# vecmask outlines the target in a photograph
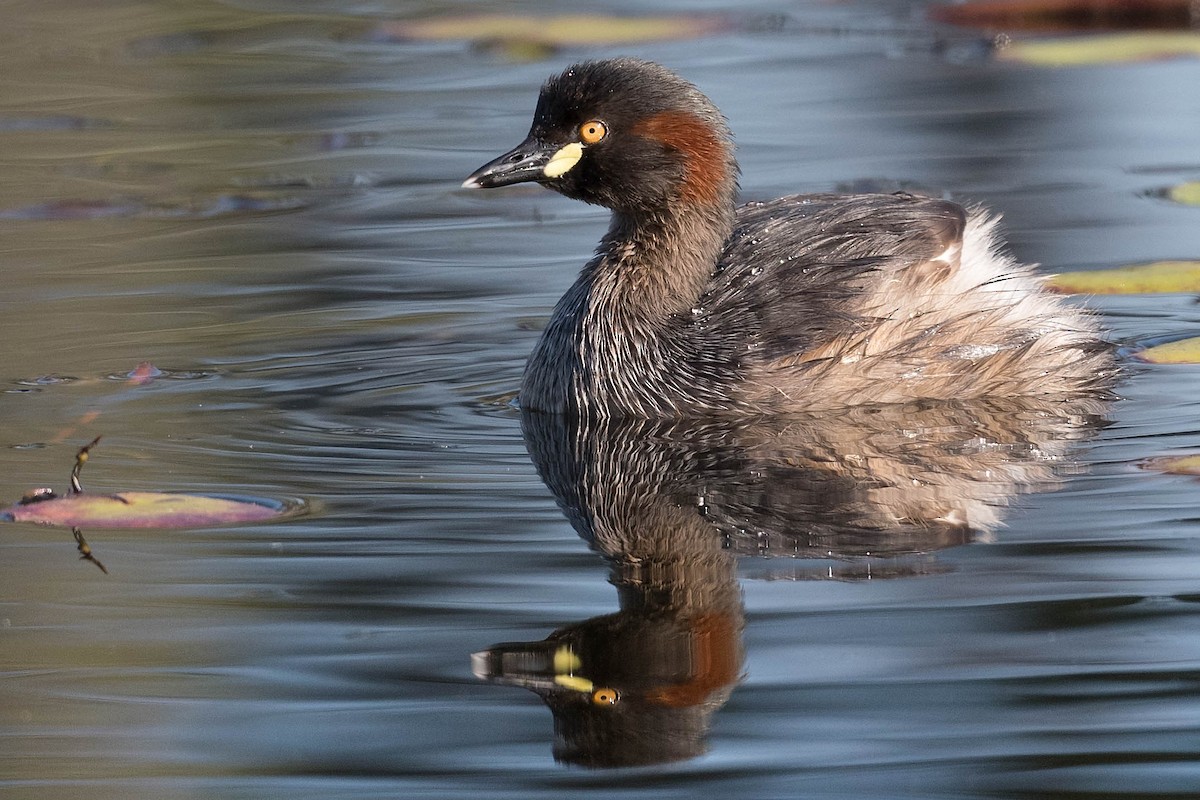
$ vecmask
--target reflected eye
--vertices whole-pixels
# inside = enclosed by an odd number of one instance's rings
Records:
[[[607,126],[602,121],[596,120],[591,120],[581,125],[579,129],[580,138],[583,143],[590,145],[598,143],[606,137],[608,132]]]
[[[605,705],[615,705],[619,699],[619,693],[614,689],[605,687],[595,690],[592,694],[592,701],[594,705],[602,706]]]

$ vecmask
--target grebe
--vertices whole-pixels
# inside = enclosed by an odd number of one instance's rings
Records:
[[[519,398],[523,409],[614,417],[666,418],[710,414],[772,414],[866,404],[1020,396],[1064,399],[1105,394],[1116,378],[1116,361],[1092,317],[1042,289],[1033,270],[999,249],[995,218],[978,208],[911,194],[797,195],[736,206],[738,170],[730,132],[719,110],[696,87],[656,63],[623,58],[575,64],[543,85],[528,137],[517,147],[475,171],[462,186],[489,188],[530,181],[612,211],[611,226],[574,284],[561,299],[528,362]]]

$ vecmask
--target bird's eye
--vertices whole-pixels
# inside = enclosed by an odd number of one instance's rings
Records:
[[[619,693],[614,689],[605,687],[597,689],[592,693],[592,701],[594,705],[602,706],[607,705],[615,705],[619,699]]]
[[[608,130],[606,124],[598,120],[591,120],[582,124],[579,128],[579,133],[581,141],[585,144],[592,145],[597,143],[604,139],[608,134]]]

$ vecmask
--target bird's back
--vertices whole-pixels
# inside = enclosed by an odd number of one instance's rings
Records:
[[[740,404],[776,411],[801,410],[858,404],[1018,395],[1073,397],[1101,391],[1114,381],[1115,368],[1108,346],[1099,341],[1098,328],[1088,315],[1041,289],[1033,270],[1001,252],[992,235],[996,220],[948,201],[905,194],[885,195],[801,195],[739,207],[735,227],[692,323],[700,339],[744,341],[745,349],[739,356],[744,382],[738,393]],[[696,348],[705,353],[712,348],[700,340]]]

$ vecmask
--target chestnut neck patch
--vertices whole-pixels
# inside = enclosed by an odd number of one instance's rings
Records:
[[[685,112],[666,111],[653,115],[637,123],[633,128],[633,134],[656,140],[684,154],[686,160],[687,174],[681,192],[682,200],[712,205],[720,202],[731,177],[730,170],[729,144],[701,118]]]

